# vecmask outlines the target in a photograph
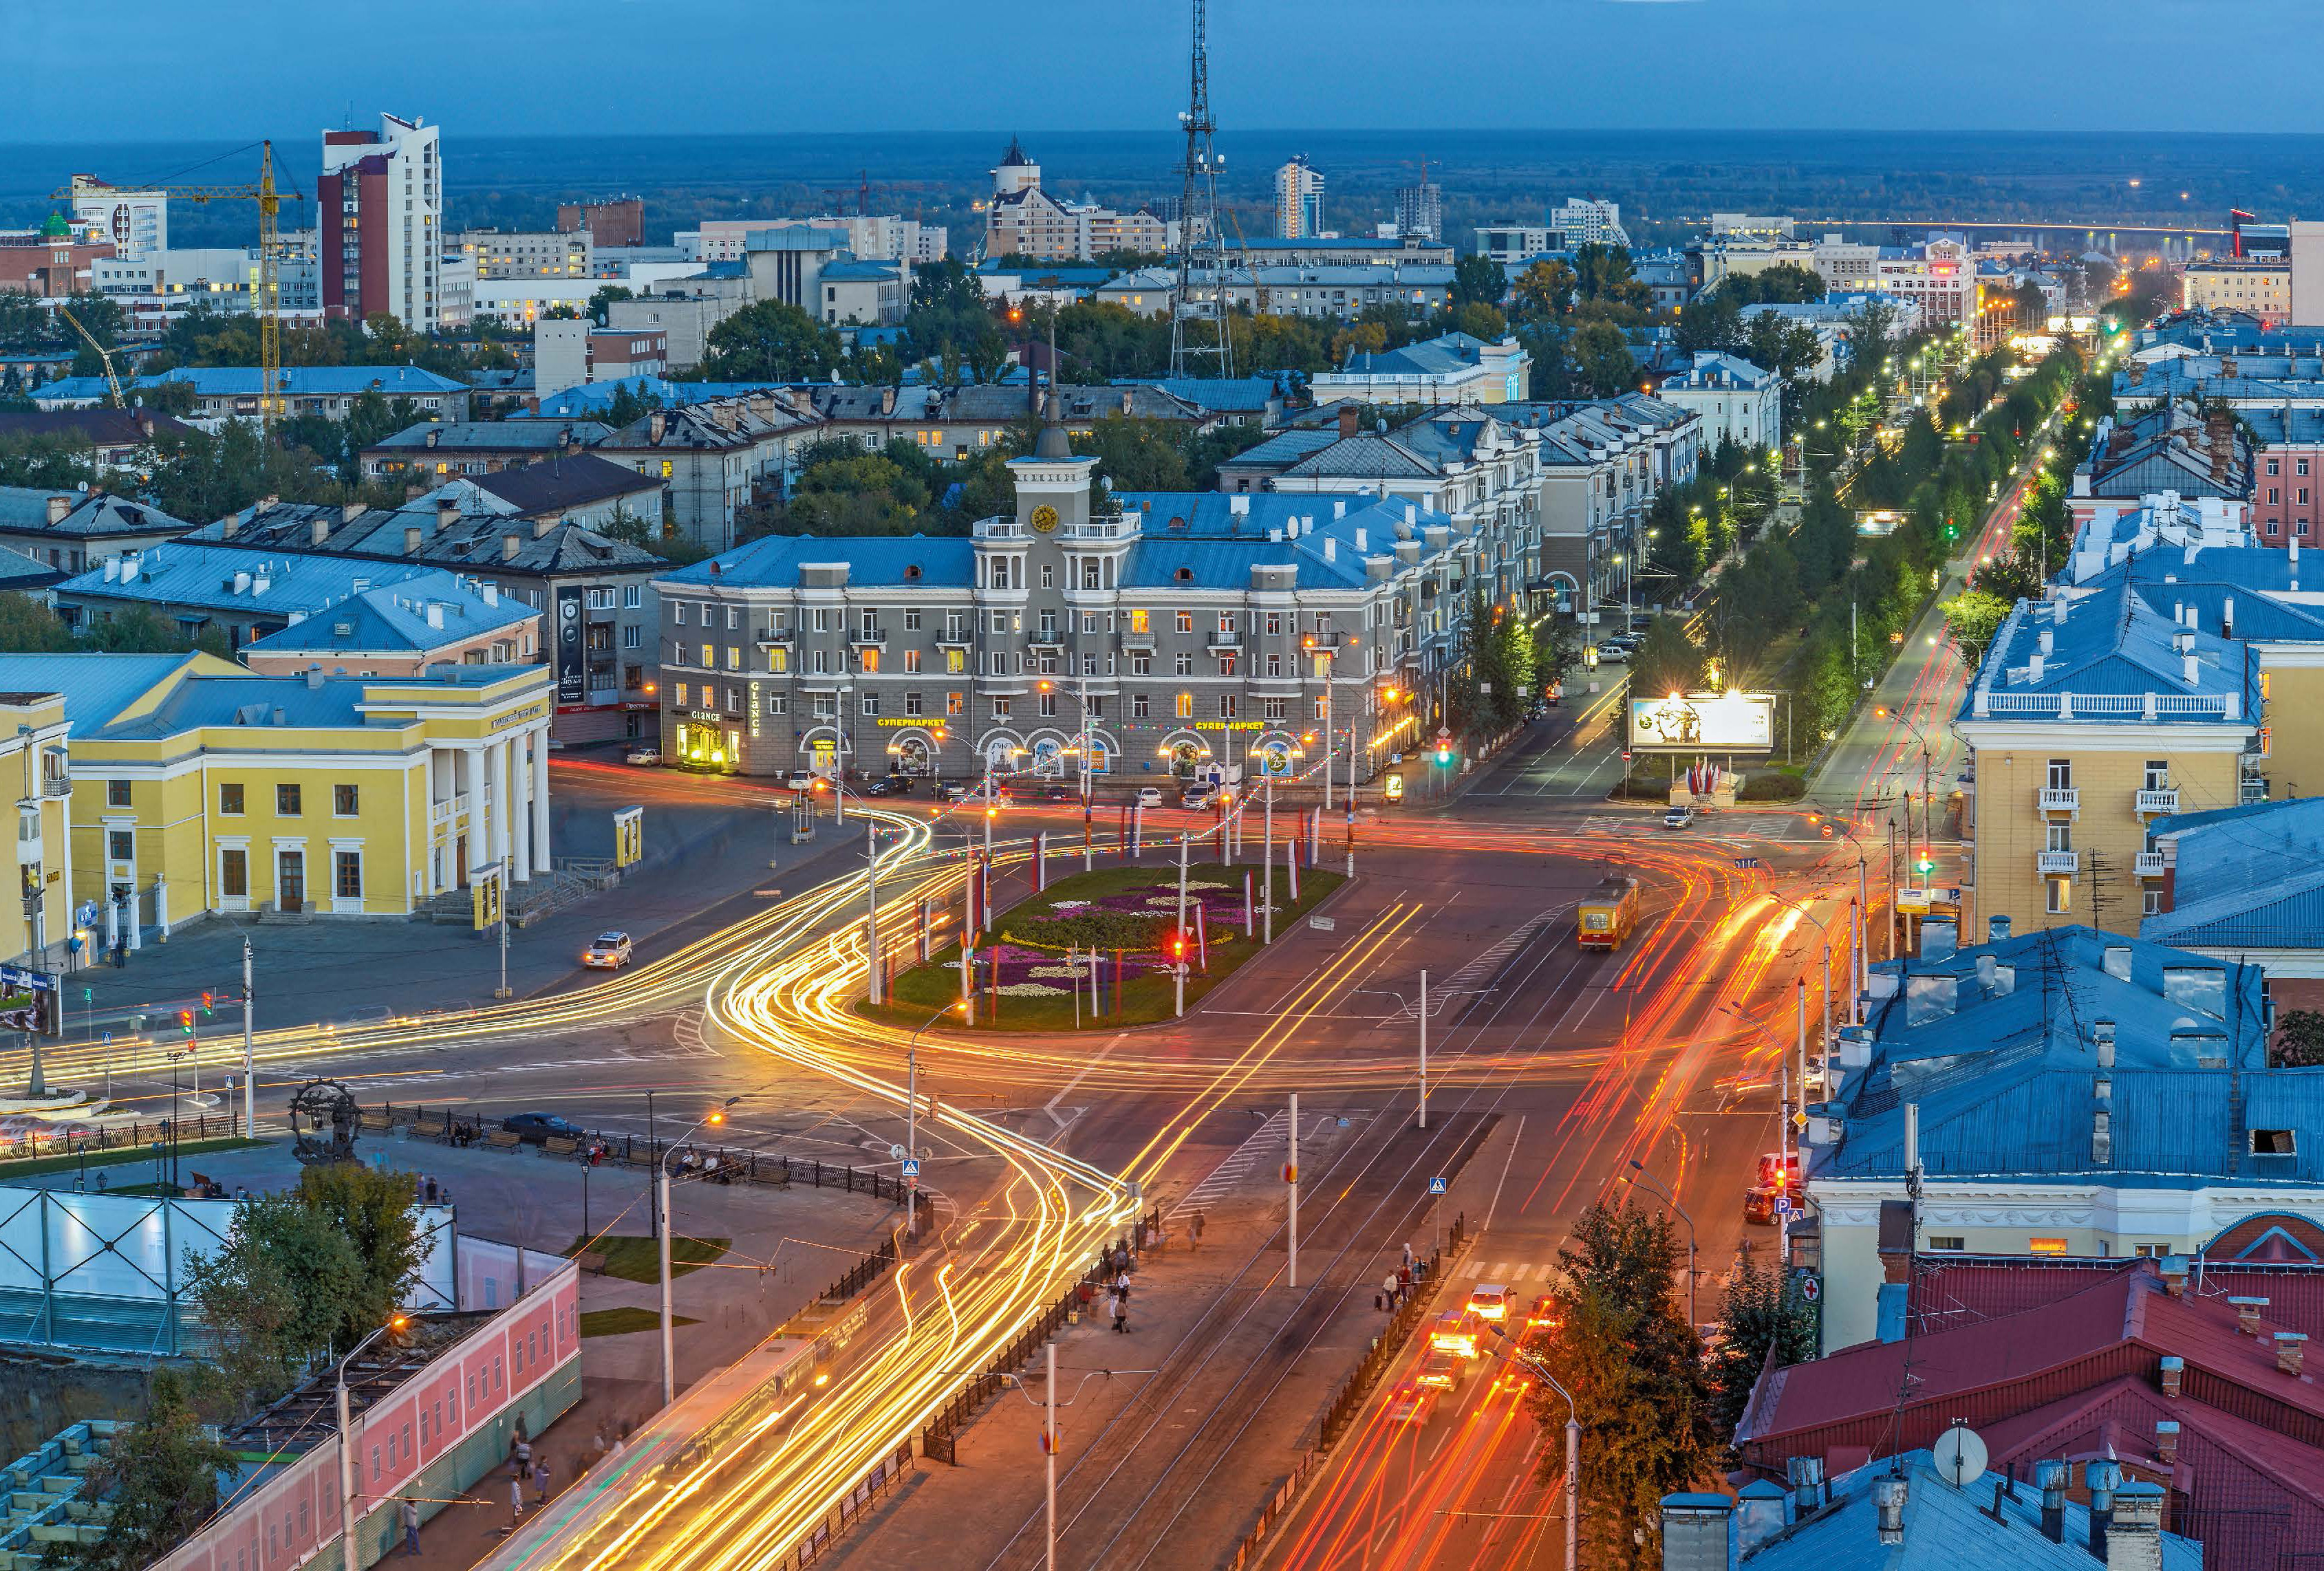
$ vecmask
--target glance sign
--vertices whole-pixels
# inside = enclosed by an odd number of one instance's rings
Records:
[[[1773,749],[1773,696],[1729,692],[1723,694],[1672,694],[1660,698],[1632,698],[1629,702],[1628,741],[1633,749],[1666,752],[1680,751],[1763,752]]]

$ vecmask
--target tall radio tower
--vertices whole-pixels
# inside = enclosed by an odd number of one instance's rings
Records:
[[[1192,0],[1191,102],[1181,116],[1186,140],[1177,251],[1177,273],[1172,306],[1173,323],[1171,374],[1176,377],[1232,375],[1226,294],[1226,261],[1217,194],[1217,172],[1223,161],[1212,145],[1215,127],[1209,103],[1206,30],[1207,0]],[[1194,282],[1197,272],[1207,272],[1211,280],[1206,298],[1198,296]]]

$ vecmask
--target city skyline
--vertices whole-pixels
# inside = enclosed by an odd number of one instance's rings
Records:
[[[882,0],[867,35],[862,12],[772,18],[730,2],[694,13],[697,26],[646,31],[632,0],[585,0],[554,13],[523,5],[484,14],[431,0],[406,8],[410,37],[461,40],[460,49],[377,49],[372,18],[261,4],[281,24],[220,32],[198,12],[128,0],[114,11],[150,52],[191,71],[194,92],[106,99],[106,140],[228,136],[247,131],[257,102],[270,124],[334,124],[384,106],[419,115],[456,104],[469,134],[770,133],[864,122],[867,81],[883,88],[876,130],[963,131],[1013,123],[1103,131],[1168,126],[1185,97],[1185,19],[1174,10],[1134,63],[1074,7],[1037,0],[1006,40],[972,15],[921,0]],[[2109,72],[2002,67],[1988,32],[1960,25],[1949,13],[1869,12],[1830,0],[1568,0],[1536,7],[1505,0],[1451,0],[1424,12],[1402,0],[1351,0],[1329,11],[1312,5],[1212,8],[1213,97],[1223,128],[1333,130],[1382,126],[1379,75],[1406,65],[1418,17],[1465,63],[1452,72],[1411,73],[1388,101],[1414,129],[1856,130],[1943,128],[2324,133],[2324,109],[2292,102],[2213,103],[2121,96]],[[2102,39],[2127,57],[2182,43],[2192,11],[2179,0],[2082,1],[2012,18],[2012,54],[2025,61],[2080,60]],[[34,13],[19,23],[23,125],[42,126],[41,140],[76,140],[93,117],[74,61],[87,37],[59,13]],[[515,87],[592,80],[625,24],[622,58],[689,87],[683,95],[585,92],[547,102]],[[2261,0],[2240,15],[2246,36],[2296,25],[2303,12],[2290,0]],[[1038,68],[1019,75],[1015,40],[1038,40]],[[1538,28],[1539,49],[1508,47],[1526,28]],[[831,58],[861,60],[871,73],[827,69]],[[873,59],[864,39],[901,40]]]

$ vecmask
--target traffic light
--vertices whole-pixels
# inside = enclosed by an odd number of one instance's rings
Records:
[[[1449,745],[1440,743],[1435,750],[1435,762],[1440,766],[1449,766],[1452,757]]]
[[[214,992],[206,989],[201,996],[202,1013],[207,1016],[214,1013]]]
[[[190,1037],[194,1033],[194,1015],[190,1007],[179,1011],[179,1023],[182,1034]]]
[[[1915,871],[1920,874],[1925,876],[1932,871],[1934,867],[1933,860],[1924,855],[1914,862]]]

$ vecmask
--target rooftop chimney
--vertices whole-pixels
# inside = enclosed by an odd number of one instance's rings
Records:
[[[2108,1459],[2093,1459],[2085,1464],[2085,1483],[2089,1499],[2089,1551],[2103,1562],[2107,1555],[2107,1531],[2111,1520],[2115,1493],[2122,1485],[2122,1469],[2118,1461]]]
[[[2232,596],[2224,597],[2223,605],[2221,633],[2222,637],[2230,639],[2234,638],[2235,601]]]
[[[2067,1485],[2068,1465],[2061,1460],[2047,1460],[2035,1463],[2034,1479],[2042,1493],[2041,1529],[2044,1536],[2054,1543],[2062,1543]]]
[[[521,547],[522,537],[516,533],[503,533],[502,544],[502,556],[503,561],[512,561],[517,556]]]
[[[1323,544],[1324,559],[1328,562],[1336,562],[1336,539],[1327,537]]]
[[[453,498],[438,498],[437,505],[435,528],[439,533],[454,527],[458,523],[461,514],[458,503]]]
[[[2098,1067],[2102,1070],[2112,1069],[2116,1061],[2116,1023],[2110,1019],[2100,1019],[2093,1022],[2092,1033]]]
[[[1368,553],[1368,532],[1365,528],[1360,528],[1354,531],[1354,547],[1360,555]]]
[[[667,425],[666,414],[658,410],[649,416],[649,445],[658,445],[664,439]]]
[[[1787,1475],[1792,1484],[1794,1506],[1797,1517],[1805,1518],[1826,1503],[1828,1496],[1825,1485],[1823,1459],[1816,1456],[1798,1456],[1787,1460]]]
[[[2124,1484],[2116,1493],[2101,1551],[2109,1571],[2163,1571],[2162,1515],[2165,1492],[2161,1484],[2139,1481]]]
[[[1738,1558],[1736,1502],[1725,1494],[1688,1493],[1665,1495],[1661,1501],[1664,1571],[1679,1571],[1698,1566],[1735,1566]]]
[[[2157,1420],[2155,1427],[2155,1447],[2159,1460],[2167,1466],[2175,1465],[2180,1437],[2181,1426],[2177,1420]]]
[[[341,510],[341,521],[345,523],[353,521],[368,510],[367,504],[360,501],[353,501],[343,504]]]
[[[318,690],[323,686],[324,675],[319,666],[310,666],[305,672],[306,684],[309,690]]]
[[[427,625],[432,629],[440,630],[444,625],[444,608],[442,602],[431,601],[427,604],[426,614]]]
[[[1902,1545],[1904,1535],[1904,1514],[1909,1493],[1908,1480],[1900,1474],[1877,1478],[1874,1484],[1874,1496],[1877,1512],[1878,1541],[1884,1545]]]
[[[310,520],[310,545],[319,547],[325,545],[328,537],[330,526],[327,515],[318,515]]]
[[[2185,1255],[2171,1254],[2162,1257],[2159,1263],[2160,1274],[2168,1295],[2176,1298],[2184,1297],[2189,1273],[2189,1264]]]
[[[403,532],[403,547],[405,555],[416,555],[421,550],[424,538],[424,532],[419,526],[408,526]]]
[[[2270,1301],[2265,1296],[2236,1295],[2228,1297],[2227,1302],[2236,1310],[2238,1334],[2256,1337],[2259,1332],[2262,1314]]]
[[[2183,1357],[2172,1355],[2162,1358],[2159,1366],[2159,1384],[2162,1394],[2168,1399],[2177,1399],[2181,1394],[2184,1366]]]
[[[2301,1374],[2304,1344],[2308,1338],[2306,1334],[2293,1331],[2278,1331],[2273,1336],[2277,1366],[2280,1371],[2298,1378]]]
[[[60,524],[70,513],[74,505],[74,498],[69,495],[51,495],[46,499],[46,512],[48,524],[52,527]]]
[[[1988,942],[1997,942],[2006,940],[2010,935],[2011,918],[2006,914],[1997,914],[1988,917]]]
[[[543,515],[535,517],[531,524],[531,536],[536,539],[543,537],[566,519],[562,514],[553,517]]]
[[[1353,402],[1342,401],[1337,411],[1337,436],[1342,439],[1351,438],[1358,433],[1359,409]]]
[[[2039,631],[2038,641],[2039,651],[2045,657],[2053,653],[2053,634],[2051,629],[2043,629]]]
[[[2091,1144],[2093,1165],[2101,1167],[2110,1165],[2111,1145],[2110,1112],[2102,1107],[2093,1112]]]

